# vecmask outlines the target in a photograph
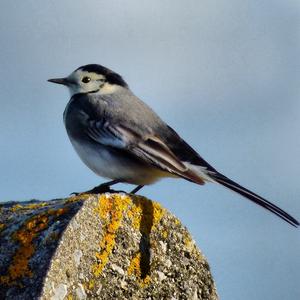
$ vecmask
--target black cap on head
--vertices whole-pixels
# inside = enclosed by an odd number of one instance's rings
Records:
[[[124,80],[120,75],[105,67],[97,64],[90,64],[79,67],[77,70],[79,70],[79,69],[83,71],[92,72],[98,74],[104,75],[109,83],[112,84],[116,84],[127,88],[128,86],[126,82]]]

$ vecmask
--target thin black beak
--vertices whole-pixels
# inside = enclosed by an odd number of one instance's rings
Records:
[[[67,78],[62,78],[48,79],[48,82],[56,83],[57,84],[61,84],[67,86],[71,84],[70,80],[66,77]]]

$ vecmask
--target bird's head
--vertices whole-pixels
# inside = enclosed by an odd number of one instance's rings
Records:
[[[109,94],[114,92],[120,88],[128,88],[127,84],[120,75],[103,66],[95,64],[89,64],[80,67],[70,74],[69,76],[62,78],[49,79],[48,81],[51,82],[64,85],[68,87],[71,94],[72,95],[80,93],[94,93]]]

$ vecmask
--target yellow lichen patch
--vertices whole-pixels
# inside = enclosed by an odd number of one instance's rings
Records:
[[[128,216],[131,221],[133,227],[141,233],[145,237],[149,247],[150,247],[150,233],[159,223],[165,212],[165,210],[156,202],[150,201],[143,197],[136,196],[132,199],[128,196],[117,194],[113,194],[109,195],[100,195],[99,199],[98,206],[95,210],[102,222],[102,226],[104,234],[99,246],[101,250],[94,255],[100,261],[92,266],[93,273],[97,277],[101,275],[105,266],[107,263],[114,248],[117,231],[121,225],[124,216]],[[148,273],[150,270],[150,255],[147,251],[144,253],[139,252],[131,261],[127,271],[129,275],[135,275],[138,279],[139,285],[144,286],[150,282],[150,277]]]
[[[186,236],[184,239],[184,243],[186,247],[189,251],[193,251],[195,248],[195,243],[190,236]]]
[[[140,263],[141,257],[141,253],[137,253],[131,261],[129,266],[128,267],[127,272],[129,276],[132,275],[136,275],[134,276],[140,277],[141,275]]]
[[[141,206],[134,205],[128,210],[127,214],[128,216],[131,220],[133,228],[135,228],[137,230],[141,229],[140,228],[141,221],[142,215],[142,210]]]
[[[66,203],[70,203],[79,201],[83,201],[87,200],[92,196],[89,194],[78,194],[80,195],[76,195],[69,197],[66,201]]]
[[[148,200],[145,198],[139,196],[135,196],[137,197],[133,200],[134,205],[132,206],[128,212],[128,215],[132,221],[132,224],[134,228],[145,234],[150,234],[150,233],[160,221],[164,214],[164,210],[159,203],[152,201]]]
[[[87,288],[91,290],[92,289],[93,289],[95,285],[95,281],[94,280],[90,280],[88,283]]]
[[[32,243],[33,239],[37,236],[38,232],[46,228],[48,221],[48,217],[44,215],[39,215],[31,218],[17,231],[12,236],[15,240],[19,242],[20,248],[16,252],[14,256],[11,264],[8,269],[8,274],[0,277],[0,282],[7,284],[12,283],[16,280],[22,277],[27,276],[31,276],[32,273],[28,265],[29,260],[35,251],[34,246]]]
[[[161,207],[159,203],[152,201],[148,200],[145,198],[138,196],[133,200],[134,205],[129,209],[127,214],[132,221],[132,225],[135,229],[139,230],[143,238],[147,245],[147,247],[151,247],[150,238],[151,231],[155,230],[155,228],[159,223],[165,212],[165,210]],[[138,280],[138,283],[142,286],[144,286],[150,282],[150,252],[146,251],[144,252],[140,252],[134,256],[130,263],[127,271],[129,275],[135,275]]]
[[[145,278],[142,278],[141,265],[143,263],[141,254],[140,252],[136,254],[131,261],[130,264],[127,269],[127,273],[129,276],[134,275],[138,280],[138,282],[140,285],[142,287],[150,283],[151,279],[149,275],[146,275]]]
[[[22,205],[18,204],[14,205],[11,209],[12,212],[14,212],[22,208]]]
[[[86,282],[82,282],[82,285],[85,291],[89,291],[94,289],[95,285],[95,281],[94,279],[90,279],[90,280]]]
[[[14,205],[11,209],[12,212],[14,212],[18,210],[31,210],[47,206],[49,205],[49,202],[36,202],[38,203],[34,203],[24,204],[25,205],[18,204]]]
[[[180,224],[181,226],[181,222],[177,219],[175,219],[175,224],[179,226]]]
[[[165,229],[162,233],[162,236],[165,240],[168,236],[168,233]]]
[[[43,207],[50,205],[49,202],[41,202],[39,203],[33,203],[26,205],[25,205],[20,209],[28,210],[30,209],[31,210]]]
[[[99,215],[103,224],[103,229],[104,235],[100,243],[100,251],[95,254],[99,261],[99,263],[94,264],[92,268],[94,274],[97,278],[102,273],[103,269],[107,263],[110,255],[115,245],[116,233],[121,224],[124,215],[128,208],[131,201],[130,197],[126,196],[122,196],[118,194],[113,194],[108,197],[105,195],[100,195],[97,209],[95,210]]]
[[[153,225],[152,229],[154,229],[160,221],[163,216],[165,212],[165,209],[161,207],[162,206],[158,203],[153,201],[152,203],[153,207]]]
[[[72,294],[68,294],[66,297],[66,300],[73,300],[73,298]]]
[[[13,256],[12,261],[9,267],[6,275],[0,276],[0,283],[8,285],[12,285],[16,283],[16,281],[26,276],[30,277],[32,276],[32,272],[29,267],[29,261],[35,252],[35,248],[33,242],[40,232],[48,227],[49,219],[50,216],[58,217],[63,213],[67,211],[67,209],[56,209],[58,210],[53,210],[34,216],[30,218],[22,225],[20,229],[13,233],[12,238],[19,243],[19,247]]]

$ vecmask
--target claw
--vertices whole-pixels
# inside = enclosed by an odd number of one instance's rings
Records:
[[[93,188],[93,189],[83,192],[72,192],[70,195],[78,196],[86,194],[94,194],[111,193],[128,193],[122,190],[112,190],[110,186],[115,184],[121,182],[120,180],[112,180],[114,181],[107,182]],[[139,186],[135,188],[131,193],[135,193],[136,192],[144,186]]]
[[[74,195],[76,196],[86,194],[99,194],[109,192],[117,192],[110,188],[110,186],[119,182],[118,180],[112,180],[114,181],[107,182],[93,188],[93,189],[83,192],[74,192],[69,195]]]

